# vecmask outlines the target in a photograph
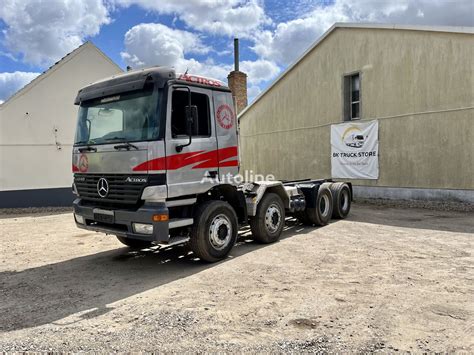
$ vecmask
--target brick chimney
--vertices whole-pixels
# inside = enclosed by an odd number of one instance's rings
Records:
[[[228,74],[228,85],[232,92],[237,109],[237,114],[241,112],[248,104],[247,99],[247,75],[239,70],[239,41],[236,37],[234,40],[234,70]]]

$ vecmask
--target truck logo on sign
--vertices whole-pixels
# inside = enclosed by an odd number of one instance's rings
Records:
[[[364,137],[364,136],[359,128],[355,127],[349,127],[344,133],[342,137],[342,140],[346,146],[354,148],[361,148],[363,147],[367,137]]]
[[[108,181],[104,178],[100,178],[97,184],[97,190],[100,197],[104,198],[108,195],[109,191],[109,185]]]
[[[223,104],[218,107],[217,112],[217,121],[221,127],[225,129],[229,129],[233,126],[234,122],[234,115],[232,110],[229,105],[225,104]]]

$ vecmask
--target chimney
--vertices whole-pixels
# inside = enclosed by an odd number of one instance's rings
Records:
[[[239,40],[236,38],[234,38],[234,70],[228,74],[228,84],[234,98],[235,103],[237,108],[237,114],[241,112],[247,105],[247,75],[239,70]]]

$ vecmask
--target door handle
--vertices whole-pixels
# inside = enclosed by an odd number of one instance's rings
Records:
[[[217,176],[218,172],[216,171],[208,171],[206,175],[206,177],[211,178],[215,178]]]

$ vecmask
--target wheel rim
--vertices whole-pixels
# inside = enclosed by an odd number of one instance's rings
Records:
[[[319,205],[320,212],[322,216],[324,216],[328,215],[330,203],[329,198],[325,193],[324,195],[322,195]]]
[[[342,212],[343,211],[347,210],[349,202],[349,195],[347,191],[345,190],[343,190],[341,195],[341,199],[340,204]]]
[[[228,217],[223,214],[219,214],[213,219],[210,225],[209,232],[209,240],[212,246],[217,250],[221,250],[227,247],[231,239],[232,235],[232,225]]]
[[[268,232],[273,233],[274,233],[279,229],[281,222],[281,212],[279,208],[276,204],[271,204],[268,208],[265,215],[265,226]]]

